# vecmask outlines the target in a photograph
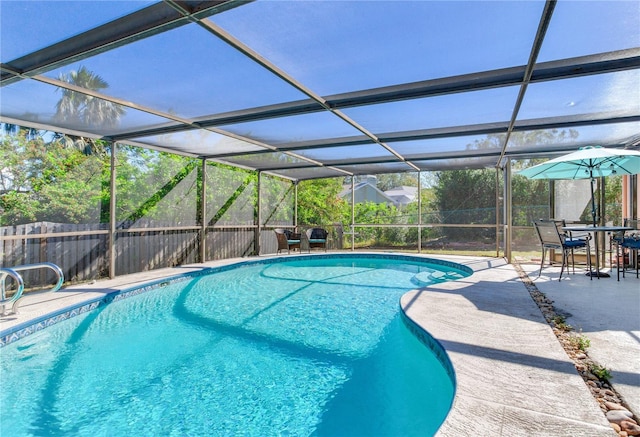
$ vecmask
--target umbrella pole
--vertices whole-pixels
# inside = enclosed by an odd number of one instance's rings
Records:
[[[591,200],[592,218],[593,226],[597,226],[596,214],[595,197],[594,190],[594,186],[595,180],[592,176],[590,179],[591,189]]]
[[[592,277],[595,276],[599,278],[602,277],[609,277],[609,274],[607,273],[600,272],[600,261],[599,242],[600,236],[598,232],[594,232],[594,237],[596,260],[596,268],[595,272],[591,270],[587,275]],[[593,227],[597,226],[596,213],[595,199],[594,188],[595,180],[592,169],[590,169],[591,196],[592,211]]]

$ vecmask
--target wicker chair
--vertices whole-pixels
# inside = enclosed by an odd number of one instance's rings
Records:
[[[293,250],[298,249],[300,252],[301,242],[301,234],[292,232],[291,230],[278,228],[274,230],[276,234],[278,246],[277,253],[279,254],[282,250],[286,250],[289,254],[293,248]]]

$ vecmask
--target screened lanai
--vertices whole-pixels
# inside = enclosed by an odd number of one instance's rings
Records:
[[[88,153],[82,172],[102,175],[78,195],[97,198],[84,218],[61,220],[33,213],[31,222],[3,223],[3,265],[61,258],[61,264],[79,266],[68,276],[81,280],[194,261],[273,252],[273,226],[329,225],[340,248],[353,247],[373,222],[358,222],[355,217],[355,188],[368,175],[413,175],[419,193],[431,186],[433,173],[474,169],[490,172],[495,181],[481,216],[465,216],[461,205],[446,226],[477,228],[492,250],[508,255],[519,237],[513,223],[512,176],[531,160],[548,158],[588,145],[639,150],[640,139],[640,7],[637,1],[454,1],[169,1],[155,2],[67,1],[0,1],[1,29],[0,119],[7,133],[16,126],[40,132],[45,148],[61,136],[83,144],[99,144],[103,153]],[[340,179],[352,215],[338,223],[301,223],[298,217],[298,193],[306,180]],[[419,251],[440,239],[428,231],[443,224],[429,216],[418,193],[417,208],[403,223],[376,218],[377,228],[408,228]],[[544,188],[549,201],[543,214],[553,216],[556,192],[583,189],[551,183]],[[625,214],[637,217],[637,180],[633,176],[623,181],[631,206]],[[3,165],[3,196],[32,188],[7,177],[9,165]],[[136,178],[146,180],[145,189],[135,188],[137,197],[126,193]],[[162,152],[179,158],[158,164]],[[39,208],[51,210],[51,202],[40,202]]]

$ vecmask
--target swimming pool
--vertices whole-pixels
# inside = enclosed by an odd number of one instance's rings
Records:
[[[469,276],[469,268],[451,263],[399,255],[360,256],[343,254],[276,258],[213,269],[206,274],[192,274],[148,288],[148,292],[125,291],[126,299],[109,299],[109,303],[11,343],[0,349],[0,435],[24,436],[29,435],[199,435],[433,435],[449,412],[455,391],[455,379],[450,363],[437,343],[423,332],[413,335],[418,328],[404,318],[399,307],[400,296],[415,287]]]

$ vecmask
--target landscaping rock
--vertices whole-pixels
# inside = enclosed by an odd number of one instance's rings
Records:
[[[611,410],[606,413],[606,417],[609,422],[620,424],[623,421],[629,421],[633,416],[629,411],[625,410]]]
[[[613,402],[605,401],[604,404],[608,410],[626,410],[628,411],[625,407],[619,404]]]
[[[626,432],[628,436],[639,436],[640,434],[640,427],[635,421],[627,420],[623,420],[620,424],[620,425],[622,432]]]
[[[640,428],[639,421],[628,409],[624,407],[621,399],[606,379],[600,379],[589,370],[596,364],[588,357],[588,352],[578,348],[572,338],[572,328],[568,325],[563,329],[558,329],[557,322],[561,317],[564,321],[570,314],[562,314],[553,307],[553,303],[542,293],[537,288],[520,267],[516,265],[520,272],[521,277],[532,298],[537,304],[568,356],[574,363],[576,369],[583,379],[609,422],[612,429],[617,433],[619,437],[640,436]]]

